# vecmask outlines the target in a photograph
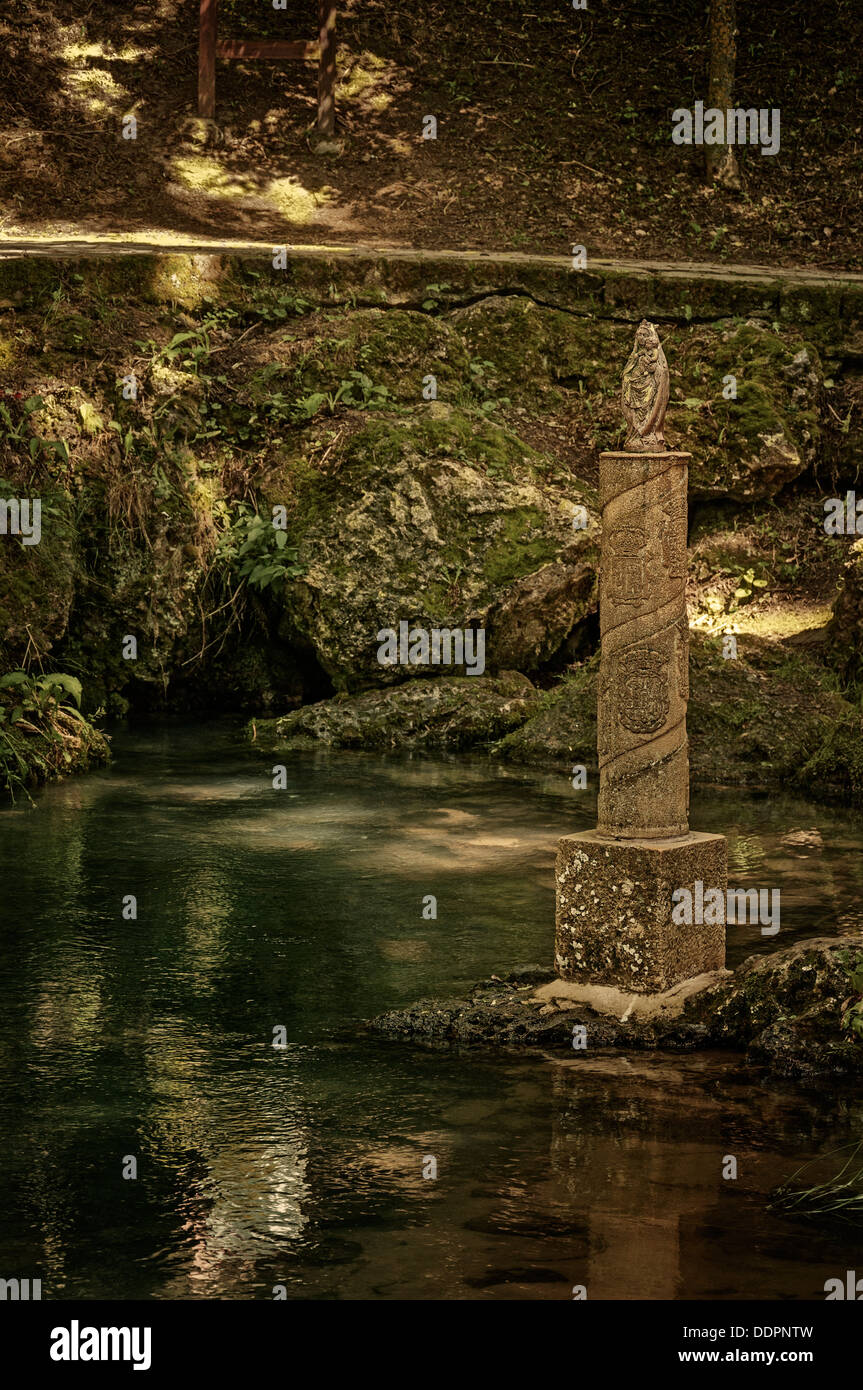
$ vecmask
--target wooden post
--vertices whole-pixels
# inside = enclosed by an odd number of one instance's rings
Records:
[[[217,0],[200,0],[199,59],[198,86],[198,111],[200,117],[212,120],[215,116],[215,74],[217,15]]]
[[[216,58],[241,59],[277,59],[300,60],[314,57],[319,51],[318,108],[316,124],[317,134],[332,138],[335,129],[334,91],[336,72],[336,48],[335,31],[337,7],[336,0],[318,0],[319,35],[317,44],[304,41],[217,40],[217,0],[200,0],[199,21],[199,60],[198,109],[200,118],[215,119],[215,88]]]
[[[335,131],[334,91],[336,72],[336,39],[335,35],[336,13],[336,0],[319,0],[319,27],[320,63],[318,85],[318,111],[316,125],[317,134],[330,139]]]

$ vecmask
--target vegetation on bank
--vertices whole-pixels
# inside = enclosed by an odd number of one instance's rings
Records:
[[[86,770],[93,765],[108,760],[108,739],[80,712],[81,684],[76,678],[65,673],[36,674],[19,670],[0,675],[0,786],[14,799],[36,784]]]
[[[0,264],[0,353],[4,367],[0,444],[3,499],[40,497],[43,531],[38,545],[7,534],[0,545],[0,671],[65,670],[81,680],[83,712],[236,710],[277,718],[343,692],[374,696],[403,678],[375,661],[376,632],[405,618],[423,626],[486,627],[489,678],[516,671],[532,688],[529,720],[507,711],[496,732],[503,755],[542,758],[578,738],[579,761],[591,749],[589,659],[596,648],[597,452],[620,442],[619,379],[637,316],[661,307],[641,300],[622,315],[617,275],[574,290],[571,276],[500,292],[500,271],[474,268],[431,280],[431,268],[302,262],[283,275],[254,261],[179,258]],[[693,717],[693,753],[733,741],[754,779],[808,766],[802,785],[857,799],[861,783],[856,665],[838,660],[850,636],[827,623],[854,539],[824,535],[820,499],[857,483],[860,439],[856,309],[844,320],[809,315],[804,327],[760,289],[687,283],[690,312],[662,310],[661,334],[674,376],[668,440],[691,449],[692,620],[707,638],[736,631],[741,659],[696,674]],[[785,692],[797,688],[793,661],[805,659],[807,712],[789,719]],[[478,709],[456,735],[464,747],[489,745]],[[721,290],[747,312],[713,314]],[[380,738],[398,737],[390,710],[383,709]],[[736,367],[737,397],[724,390]]]

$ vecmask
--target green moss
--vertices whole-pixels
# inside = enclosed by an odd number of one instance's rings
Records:
[[[34,304],[60,284],[60,273],[56,263],[49,259],[36,256],[10,257],[0,259],[0,298],[10,299],[23,306]]]
[[[150,262],[150,271],[143,295],[151,302],[162,304],[174,304],[193,311],[227,296],[228,288],[224,283],[224,269],[220,257],[175,255],[160,257]]]
[[[505,585],[531,572],[555,558],[558,547],[546,531],[544,515],[536,508],[522,507],[503,515],[500,534],[486,550],[483,561],[484,575],[492,589]]]
[[[818,725],[818,741],[812,755],[801,764],[796,776],[797,785],[823,796],[825,791],[840,799],[856,805],[863,805],[863,719],[856,708],[847,707],[832,718],[823,718]]]
[[[42,506],[41,538],[38,544],[26,545],[18,537],[4,536],[0,545],[0,664],[7,667],[20,661],[28,651],[45,654],[65,629],[74,596],[78,559],[74,505],[69,493],[55,486],[44,486],[39,491]],[[22,496],[21,489],[4,481],[0,486],[0,495],[6,498]]]

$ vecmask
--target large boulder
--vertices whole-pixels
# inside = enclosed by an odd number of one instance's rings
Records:
[[[485,662],[489,672],[515,666],[528,674],[547,664],[566,662],[579,626],[596,607],[597,524],[589,489],[545,482],[538,457],[512,433],[471,414],[438,405],[395,419],[370,419],[347,440],[333,475],[290,479],[297,492],[292,524],[304,573],[281,589],[280,638],[310,647],[338,690],[395,684],[407,675],[429,675],[428,667],[387,666],[378,659],[379,632],[408,621],[411,628],[486,628]],[[267,483],[271,501],[279,503],[281,479]]]
[[[672,351],[676,340],[679,350],[673,359],[669,438],[694,455],[690,471],[690,499],[715,499],[749,503],[774,496],[803,473],[814,461],[820,436],[820,401],[823,373],[816,350],[795,335],[755,321],[698,328],[686,335],[673,333],[669,346]]]
[[[716,986],[687,1002],[684,1013],[689,1021],[707,1026],[707,1044],[746,1048],[751,1059],[767,1063],[772,1069],[787,1075],[806,1076],[830,1072],[855,1074],[863,1069],[863,1040],[851,1026],[851,1011],[858,1002],[859,973],[863,964],[863,933],[858,932],[839,937],[809,939],[777,952],[747,958],[727,983]]]

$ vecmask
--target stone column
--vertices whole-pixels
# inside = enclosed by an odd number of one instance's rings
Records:
[[[600,770],[597,829],[560,840],[556,870],[556,967],[561,979],[640,993],[660,993],[687,979],[723,970],[725,950],[724,912],[702,910],[706,898],[726,903],[727,851],[725,837],[688,832],[689,780],[686,717],[688,694],[688,620],[685,600],[688,454],[667,450],[662,428],[669,391],[668,369],[655,327],[642,321],[623,378],[622,407],[630,429],[623,451],[600,456],[600,499],[602,515],[600,598],[601,661],[598,694],[598,758]],[[679,890],[689,895],[692,909],[687,922]]]
[[[602,514],[600,593],[601,658],[598,706],[599,793],[597,834],[617,839],[681,837],[688,832],[689,787],[686,724],[689,636],[685,594],[687,561],[687,486],[689,453],[621,453],[600,455],[600,502]]]

